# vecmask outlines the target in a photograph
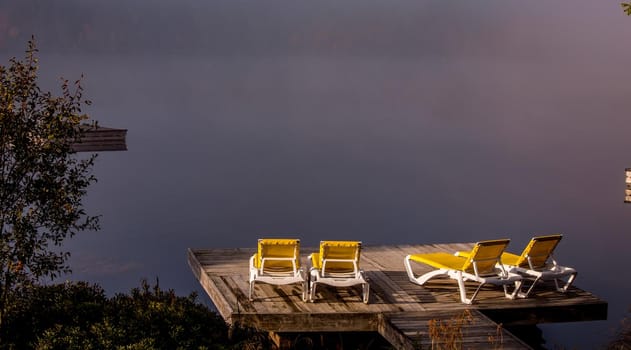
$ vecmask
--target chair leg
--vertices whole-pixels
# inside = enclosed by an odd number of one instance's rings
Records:
[[[528,298],[530,294],[536,285],[541,279],[541,276],[535,278],[530,286],[525,293],[521,292],[518,295],[518,297],[523,298]]]
[[[420,285],[424,285],[426,282],[435,277],[449,275],[449,271],[444,269],[440,269],[436,270],[433,270],[415,278],[411,279],[412,282]]]
[[[370,290],[370,286],[369,283],[362,283],[362,298],[364,303],[366,304],[370,303],[369,302],[370,293],[369,295]]]
[[[459,271],[458,271],[455,276],[458,284],[461,301],[462,303],[467,304],[472,304],[474,299],[478,292],[481,286],[481,285],[478,287],[473,296],[471,299],[468,299],[466,295],[466,288],[464,279],[461,272]]]
[[[567,291],[571,285],[572,285],[574,281],[577,276],[577,272],[576,272],[572,274],[568,280],[568,281],[564,287],[564,291],[568,292]]]
[[[476,297],[481,289],[481,288],[483,285],[484,284],[479,284],[472,296],[471,299],[468,299],[468,304],[473,304]]]
[[[577,273],[575,272],[570,275],[567,281],[563,287],[559,287],[558,279],[555,279],[555,284],[557,291],[564,293],[567,292],[567,291],[572,284],[575,279],[577,275]]]
[[[317,271],[314,269],[310,269],[309,274],[309,286],[308,290],[309,290],[308,294],[308,298],[309,302],[314,302],[316,288],[317,280]]]
[[[308,297],[309,302],[314,302],[315,297],[316,293],[316,286],[317,282],[315,280],[311,280],[310,283]]]
[[[503,288],[505,293],[506,298],[513,300],[517,298],[521,292],[522,281],[520,280],[516,280],[518,281],[515,281],[514,289],[512,293],[509,292],[507,284],[503,284]]]
[[[516,299],[518,295],[521,291],[522,286],[523,282],[522,280],[517,280],[519,281],[515,281],[515,284],[513,293],[511,295],[510,299]]]
[[[255,283],[252,279],[249,284],[249,291],[248,295],[249,301],[252,301],[253,299],[253,295],[254,283]]]
[[[307,280],[305,280],[302,284],[302,298],[303,302],[307,302],[309,298],[309,284]]]
[[[411,282],[416,284],[423,285],[429,280],[434,277],[444,275],[448,275],[448,271],[444,269],[440,269],[431,271],[420,276],[415,276],[410,261],[410,257],[408,254],[404,260],[404,264],[408,277]]]

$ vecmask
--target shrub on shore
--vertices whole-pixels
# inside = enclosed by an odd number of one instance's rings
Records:
[[[254,331],[242,329],[230,331],[221,317],[197,300],[197,296],[193,293],[188,296],[177,296],[173,290],[162,290],[158,284],[151,286],[144,280],[139,288],[135,288],[128,294],[118,294],[108,299],[100,285],[83,282],[73,282],[44,286],[36,286],[12,295],[12,306],[2,338],[1,349],[33,349],[42,350],[65,349],[121,349],[130,350],[153,349],[241,349],[250,343],[258,349],[270,348],[264,338]]]

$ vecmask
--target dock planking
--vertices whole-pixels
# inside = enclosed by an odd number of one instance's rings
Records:
[[[127,129],[119,129],[96,126],[89,126],[85,125],[81,127],[83,134],[79,141],[72,144],[72,148],[74,152],[90,152],[113,151],[123,151],[127,150],[126,139]]]
[[[208,249],[188,249],[188,263],[220,314],[230,324],[238,323],[274,333],[341,332],[379,332],[385,339],[398,348],[408,349],[427,347],[430,320],[454,320],[466,313],[472,321],[463,325],[463,343],[468,348],[487,348],[490,341],[501,339],[503,349],[523,349],[529,347],[499,326],[530,325],[541,323],[602,320],[607,318],[607,302],[575,286],[566,293],[559,293],[550,285],[542,284],[529,299],[506,300],[501,289],[493,286],[483,287],[474,305],[460,304],[457,282],[449,279],[431,279],[424,287],[409,282],[402,260],[407,254],[442,251],[451,252],[470,249],[474,243],[456,243],[451,244],[375,246],[362,246],[361,266],[371,285],[370,304],[362,303],[360,287],[337,288],[324,285],[318,288],[316,299],[314,303],[302,302],[299,284],[278,286],[261,283],[255,285],[254,300],[248,300],[248,260],[256,248]],[[318,249],[302,247],[301,264],[308,267],[307,254]],[[431,267],[418,264],[414,269],[419,273],[430,271]]]

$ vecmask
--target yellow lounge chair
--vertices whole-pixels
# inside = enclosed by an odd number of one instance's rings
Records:
[[[505,252],[502,254],[501,261],[504,266],[512,272],[518,273],[525,277],[533,280],[531,285],[526,292],[519,295],[521,297],[527,297],[535,286],[539,281],[554,280],[556,288],[559,292],[567,292],[568,288],[572,285],[577,275],[577,271],[573,268],[559,265],[553,257],[554,250],[563,237],[560,233],[552,235],[533,237],[529,243],[520,255]],[[564,285],[560,288],[559,281],[564,282]]]
[[[313,303],[317,284],[322,283],[333,286],[344,287],[362,284],[362,301],[367,304],[369,300],[369,284],[365,278],[363,270],[359,269],[359,264],[361,249],[361,242],[355,241],[321,241],[319,253],[313,253],[309,256],[312,266],[310,270],[310,287],[309,298]]]
[[[500,257],[510,240],[504,239],[500,240],[491,240],[478,242],[469,253],[468,258],[443,252],[407,255],[403,261],[410,281],[416,284],[423,285],[433,277],[446,276],[457,281],[459,286],[461,302],[467,304],[473,303],[481,287],[486,284],[502,285],[507,298],[514,299],[520,290],[522,277],[518,274],[507,272],[499,262]],[[429,265],[438,269],[415,277],[410,261]],[[480,283],[470,299],[467,296],[465,281],[474,281]],[[514,292],[509,293],[508,284],[515,284]]]
[[[276,285],[280,285],[298,283],[302,283],[302,297],[303,301],[307,301],[308,285],[308,280],[305,271],[300,265],[300,239],[258,239],[258,251],[250,259],[249,264],[250,268],[249,279],[249,300],[252,300],[254,285],[256,281]]]

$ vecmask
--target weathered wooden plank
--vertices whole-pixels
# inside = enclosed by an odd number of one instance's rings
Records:
[[[238,284],[234,279],[238,280],[242,277],[238,275],[226,275],[224,276],[214,276],[213,279],[217,278],[216,286],[221,287],[221,291],[233,306],[233,312],[239,313],[242,312],[255,312],[259,311],[255,308],[255,304],[248,299],[248,292],[247,288],[239,288]]]
[[[83,134],[80,141],[73,143],[72,146],[73,151],[78,152],[116,151],[127,151],[126,140],[127,129],[118,129],[99,127],[83,126],[82,128]]]
[[[381,305],[382,304],[389,305],[391,306],[380,311],[386,311],[390,312],[397,311],[424,311],[422,304],[418,302],[418,299],[413,297],[396,283],[392,283],[389,275],[382,271],[370,271],[368,274],[370,278],[371,286],[371,291],[373,294],[373,301],[380,297],[380,302],[378,303],[373,302],[373,304]]]
[[[603,320],[607,319],[607,303],[602,302],[586,302],[579,304],[563,304],[559,305],[512,308],[509,309],[505,308],[481,309],[480,311],[492,319],[507,326],[513,326],[534,325],[542,323],[572,322],[583,321]]]
[[[188,263],[193,273],[200,282],[200,283],[209,296],[220,314],[228,323],[232,323],[232,315],[233,311],[230,304],[221,293],[210,277],[203,269],[202,265],[197,260],[193,252],[189,248],[188,253]]]
[[[228,286],[225,281],[228,276],[212,275],[209,277],[212,282],[212,286],[214,286],[219,294],[221,294],[224,299],[229,306],[232,314],[236,313],[240,313],[244,308],[239,301],[244,300]]]
[[[401,313],[384,318],[384,330],[391,333],[381,333],[386,339],[401,343],[400,348],[409,349],[424,348],[439,344],[449,344],[447,334],[432,338],[430,322],[435,320],[443,325],[452,325],[443,329],[442,333],[462,334],[462,338],[457,340],[458,348],[477,349],[499,348],[504,349],[529,349],[530,347],[509,332],[503,329],[476,310],[461,311],[452,311],[442,310],[432,314],[424,313]]]
[[[233,315],[233,320],[259,329],[274,332],[344,332],[369,331],[376,332],[378,323],[378,313],[302,313],[280,314],[243,314],[237,315]]]
[[[386,314],[380,314],[378,320],[378,333],[396,349],[405,350],[413,350],[417,348],[412,338],[403,331],[394,323],[390,319]]]

